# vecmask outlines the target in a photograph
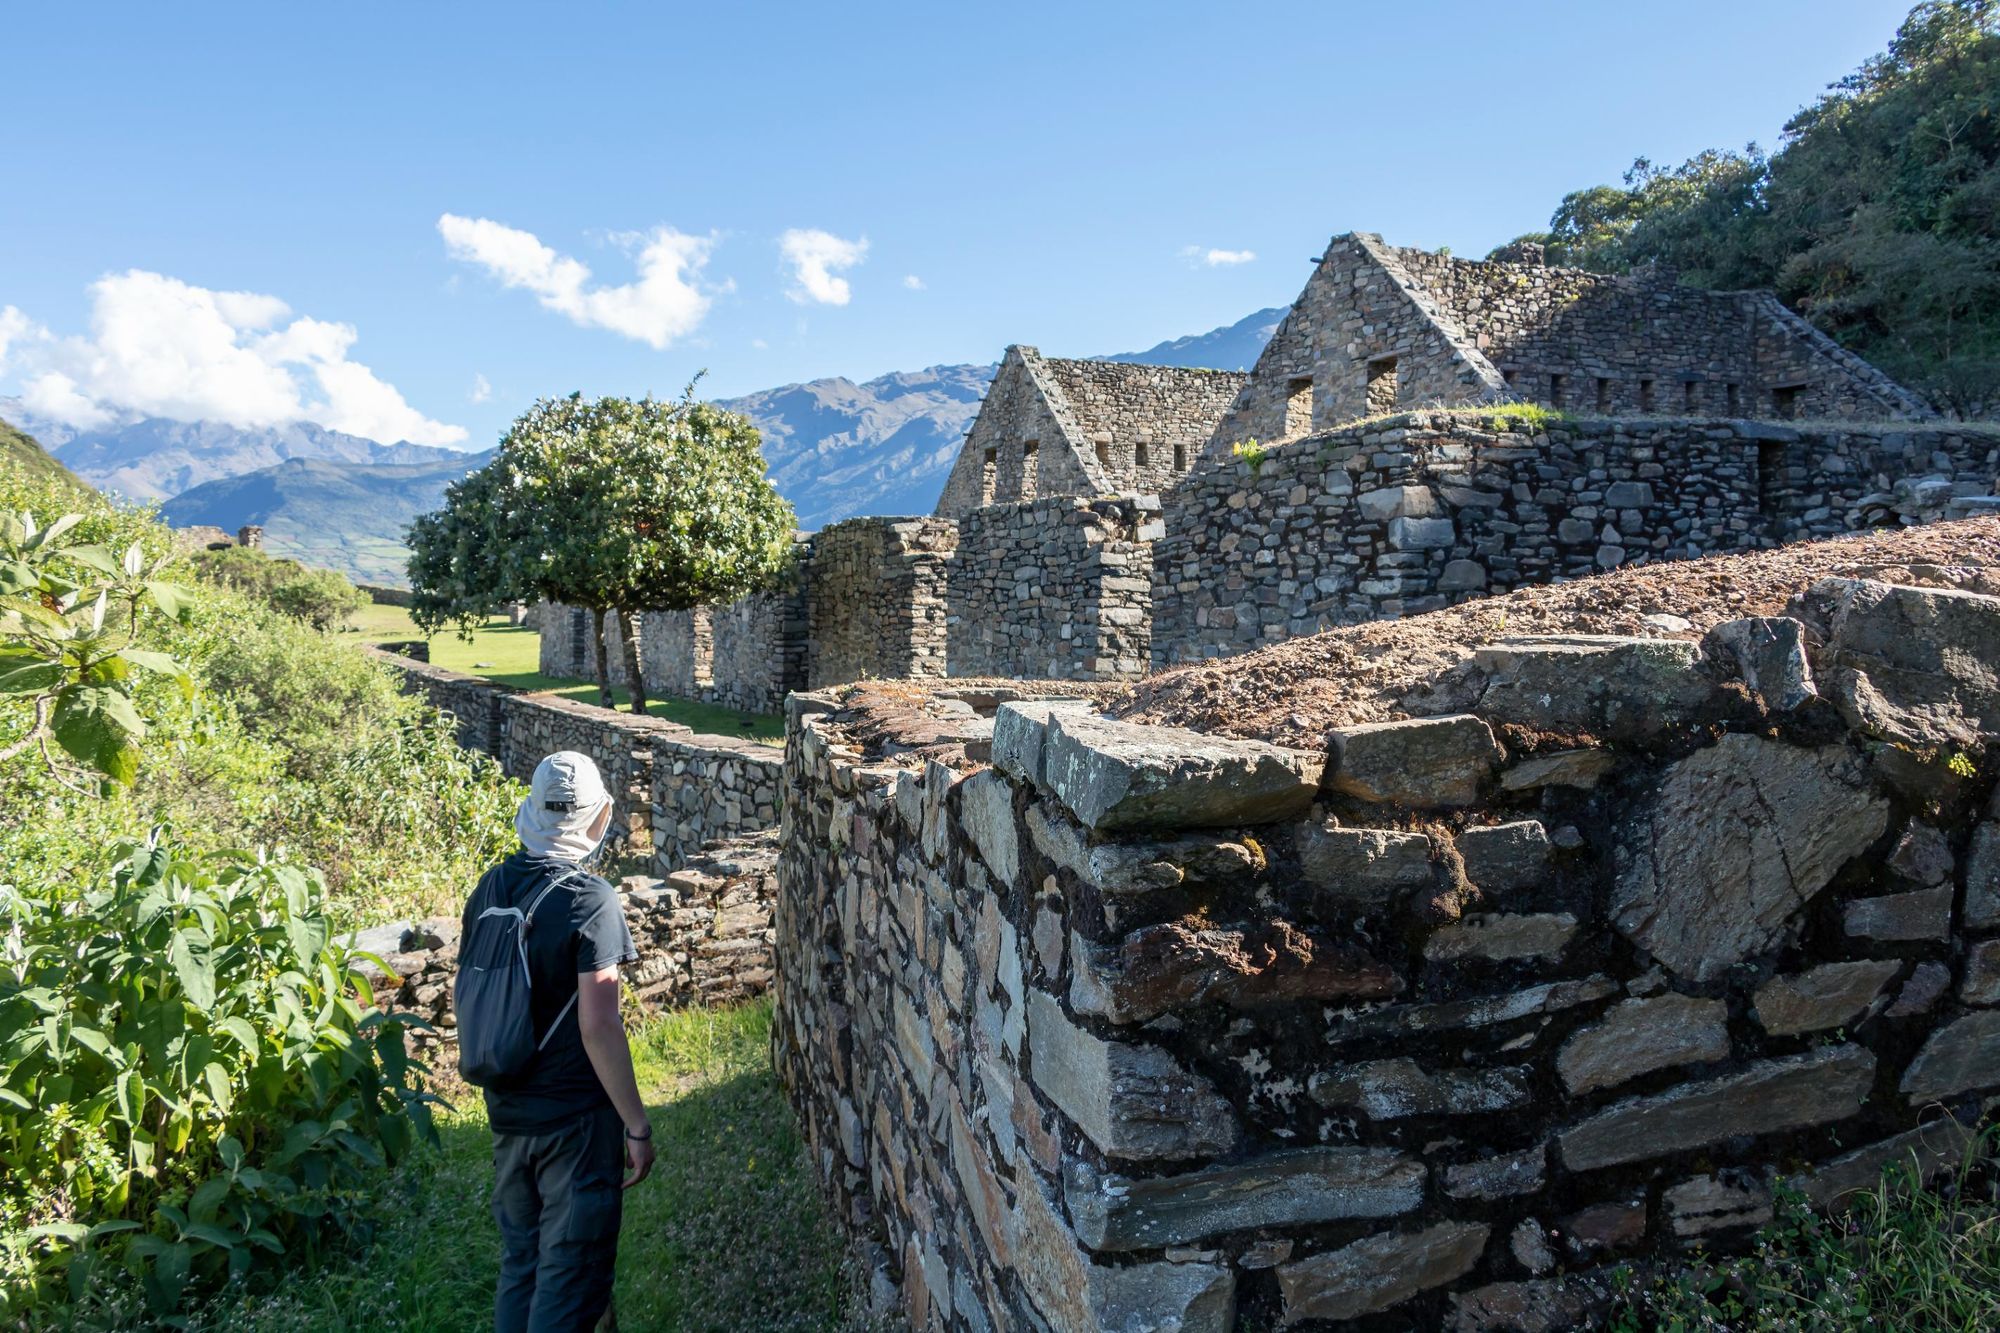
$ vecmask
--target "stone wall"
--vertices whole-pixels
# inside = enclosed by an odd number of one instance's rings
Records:
[[[538,671],[545,676],[561,679],[595,679],[596,673],[592,644],[590,613],[584,609],[555,603],[543,603],[537,628],[539,639]],[[612,653],[607,660],[613,672],[622,672],[618,655]]]
[[[657,873],[674,872],[703,847],[753,831],[778,827],[783,753],[773,746],[717,736],[697,735],[656,739],[652,744],[650,808]]]
[[[1464,713],[1340,729],[1314,754],[1106,720],[1078,706],[1002,704],[987,741],[945,742],[952,711],[860,694],[793,699],[779,881],[774,1055],[837,1213],[918,1330],[1340,1328],[1589,1328],[1601,1319],[1610,1265],[1740,1247],[1771,1214],[1779,1176],[1829,1207],[1897,1161],[1949,1167],[2000,1079],[2000,693],[2000,598],[1841,579],[1803,590],[1790,616],[1720,625],[1706,640],[1563,638],[1491,642],[1454,677]]]
[[[372,655],[397,671],[403,689],[455,718],[460,744],[493,756],[507,775],[526,782],[543,756],[561,749],[587,754],[598,767],[616,803],[609,846],[614,855],[647,854],[662,875],[678,870],[707,845],[777,827],[781,754],[776,748],[726,737],[697,735],[691,728],[656,717],[642,717],[542,694],[532,694],[376,651]]]
[[[1158,499],[1150,495],[1091,499],[1064,497],[978,509],[961,521],[959,545],[949,568],[947,661],[950,675],[1093,680],[1134,679],[1147,669],[1150,656],[1151,543],[1160,535]]]
[[[1047,359],[1044,372],[1064,396],[1081,435],[1077,443],[1093,464],[1103,493],[1150,494],[1172,485],[1191,467],[1223,413],[1249,378],[1240,372],[1083,360]]]
[[[959,534],[951,521],[932,518],[856,518],[831,525],[816,534],[807,593],[809,632],[809,683],[813,688],[863,679],[909,679],[942,677],[945,673],[946,631],[946,568]]]
[[[738,1002],[765,993],[773,972],[776,847],[773,833],[719,844],[693,855],[686,865],[660,879],[632,875],[619,884],[621,905],[640,957],[625,974],[638,1000],[657,1009]],[[436,1040],[450,1041],[456,1036],[451,991],[460,935],[460,920],[448,917],[417,923],[398,923],[362,933],[355,945],[383,957],[396,981],[377,993],[384,1007],[412,1012],[432,1023]]]
[[[1008,347],[942,491],[935,515],[955,518],[989,503],[1012,503],[1052,494],[1080,495],[1100,493],[1111,488],[1078,447],[1083,432],[1051,378],[1038,349],[1028,346]]]
[[[1809,429],[1749,421],[1576,418],[1542,421],[1473,412],[1408,414],[1289,443],[1251,461],[1208,460],[1163,500],[1166,535],[1154,548],[1153,665],[1224,655],[1355,621],[1413,613],[1507,589],[1638,562],[1747,549],[1850,531],[1887,515],[1897,482],[1924,476],[1948,493],[1991,495],[2000,465],[2000,435],[1987,428],[1883,425]]]
[[[810,543],[800,545],[800,566],[793,575],[793,587],[740,600],[727,606],[709,608],[712,630],[711,682],[701,696],[705,701],[753,713],[774,714],[781,711],[785,695],[807,686],[809,658],[809,604],[803,581],[810,566]]]

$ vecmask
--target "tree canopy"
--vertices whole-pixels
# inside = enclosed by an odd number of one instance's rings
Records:
[[[1560,202],[1542,239],[1553,261],[1612,273],[1660,264],[1693,286],[1772,288],[1819,327],[1950,409],[1970,414],[2000,407],[1993,386],[2000,383],[2000,48],[2000,0],[1928,0],[1912,9],[1886,49],[1789,120],[1778,152],[1708,150],[1673,168],[1639,158],[1620,187],[1601,185],[1572,192]]]
[[[789,561],[796,517],[768,480],[758,433],[748,419],[689,396],[677,401],[569,397],[540,400],[512,424],[492,462],[448,488],[444,509],[419,517],[411,532],[412,617],[429,633],[452,623],[467,627],[503,601],[539,599],[592,610],[600,696],[609,702],[609,675],[603,649],[603,614],[615,612],[636,712],[646,710],[638,662],[636,612],[683,609],[735,600],[769,584]]]

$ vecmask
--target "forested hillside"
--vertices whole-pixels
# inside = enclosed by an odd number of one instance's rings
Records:
[[[1911,11],[1888,47],[1788,121],[1778,151],[1712,149],[1670,168],[1639,157],[1619,187],[1602,185],[1576,190],[1560,201],[1547,232],[1530,235],[1550,245],[1550,260],[1613,273],[1656,264],[1676,270],[1687,284],[1721,289],[1771,288],[1826,332],[1954,413],[1985,416],[2000,402],[2000,113],[2000,1],[1928,0]]]

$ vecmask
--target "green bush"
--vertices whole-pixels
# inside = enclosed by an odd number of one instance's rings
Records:
[[[104,882],[77,896],[0,883],[0,924],[10,941],[0,973],[0,1215],[5,1224],[3,1308],[15,1313],[52,1302],[96,1299],[122,1271],[137,1276],[152,1314],[174,1311],[189,1290],[281,1260],[309,1258],[366,1228],[369,1188],[379,1168],[436,1137],[399,1022],[368,1011],[374,1000],[354,954],[333,938],[322,882],[310,869],[242,854],[197,862],[158,838],[127,846]]]
[[[369,596],[337,571],[309,568],[293,560],[273,557],[259,548],[233,546],[195,552],[190,558],[199,577],[205,582],[243,593],[323,632],[346,622],[354,613],[369,603]]]

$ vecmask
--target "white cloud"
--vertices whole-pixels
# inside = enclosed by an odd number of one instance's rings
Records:
[[[10,305],[0,308],[0,370],[4,370],[8,361],[9,349],[13,344],[39,332],[26,315],[17,308]]]
[[[1255,252],[1247,249],[1235,250],[1189,245],[1181,251],[1183,257],[1193,263],[1210,267],[1240,265],[1255,261]]]
[[[914,274],[908,274],[903,279],[903,286],[909,290],[920,291],[925,289],[925,283],[920,277]]]
[[[636,281],[619,286],[590,286],[591,272],[582,262],[555,252],[531,233],[487,219],[474,219],[446,213],[436,223],[452,258],[482,266],[506,287],[528,290],[543,305],[583,327],[600,327],[661,349],[696,330],[708,312],[712,297],[697,285],[713,242],[662,226],[645,233],[621,233],[612,239],[635,251]]]
[[[482,403],[488,401],[492,395],[492,388],[490,383],[483,373],[475,373],[473,384],[468,395],[470,401],[474,403]]]
[[[248,428],[304,420],[380,440],[454,445],[467,437],[463,428],[427,418],[364,364],[347,359],[358,332],[351,325],[298,317],[276,296],[211,290],[136,268],[92,283],[90,333],[81,337],[55,337],[30,325],[18,311],[0,312],[0,338],[12,344],[29,409],[83,429],[133,417],[156,416],[182,421],[213,420]]]
[[[757,350],[767,350],[770,344],[764,339],[759,337],[751,339],[751,346]]]
[[[869,247],[866,238],[848,240],[819,229],[790,229],[780,236],[780,250],[784,259],[792,268],[796,285],[785,294],[798,303],[847,305],[851,297],[850,283],[834,274],[862,263]]]

